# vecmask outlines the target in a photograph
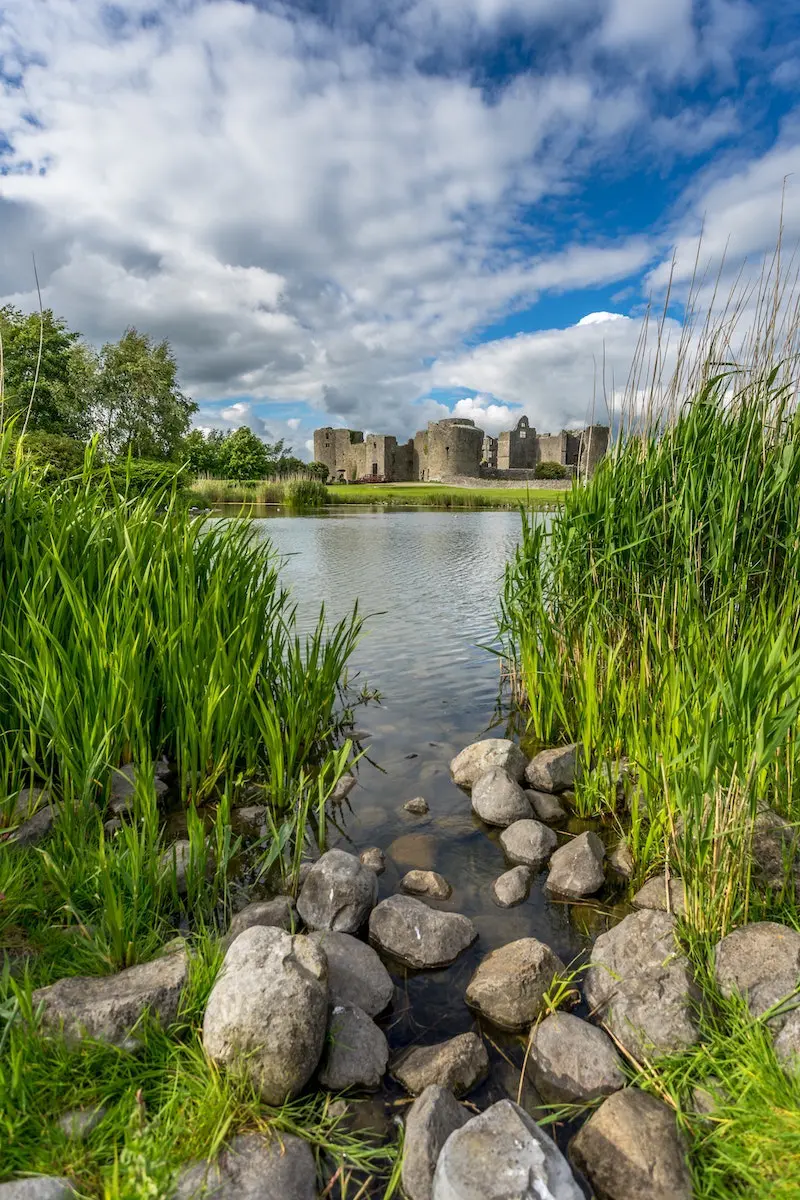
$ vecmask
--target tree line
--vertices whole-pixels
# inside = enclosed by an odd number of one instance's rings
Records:
[[[158,341],[130,326],[118,341],[106,343],[98,351],[50,310],[26,314],[10,305],[0,308],[0,421],[15,417],[18,430],[25,429],[27,450],[64,473],[80,466],[87,441],[96,436],[104,453],[112,459],[128,458],[187,465],[193,473],[242,480],[309,471],[308,465],[293,455],[283,440],[268,445],[245,426],[228,432],[191,429],[191,419],[198,407],[178,386],[178,365],[167,339]]]

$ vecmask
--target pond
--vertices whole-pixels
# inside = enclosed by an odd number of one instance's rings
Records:
[[[487,648],[496,643],[496,617],[504,568],[520,536],[520,515],[507,511],[355,510],[350,507],[311,516],[288,516],[274,510],[253,520],[285,559],[284,580],[295,596],[301,628],[315,624],[322,602],[332,620],[347,614],[356,600],[368,621],[353,660],[356,683],[379,691],[381,700],[356,710],[357,727],[363,728],[366,756],[357,767],[358,783],[341,815],[342,830],[331,842],[356,853],[375,844],[387,854],[386,872],[380,877],[380,899],[397,892],[403,875],[411,868],[436,869],[453,885],[452,897],[440,906],[469,916],[479,930],[479,940],[448,969],[419,973],[394,971],[400,990],[385,1031],[393,1048],[441,1041],[475,1027],[475,1019],[462,1000],[470,975],[489,950],[531,935],[549,944],[567,964],[579,957],[606,921],[600,906],[551,903],[542,892],[546,871],[536,877],[527,901],[515,908],[501,909],[492,902],[491,883],[507,868],[496,835],[472,815],[469,797],[451,782],[448,763],[464,746],[484,736],[505,736],[509,711],[500,701],[500,660]],[[494,1096],[513,1073],[503,1054],[518,1067],[523,1057],[519,1041],[488,1030],[493,1043],[493,1073],[486,1087]],[[402,809],[408,799],[422,795],[431,807],[428,816],[414,816]]]

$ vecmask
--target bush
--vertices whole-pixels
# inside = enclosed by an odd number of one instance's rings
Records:
[[[175,463],[145,459],[125,459],[114,462],[110,467],[110,474],[115,487],[122,493],[129,497],[139,497],[160,492],[169,493],[175,486],[180,494],[185,492],[189,477],[183,468]]]
[[[538,464],[534,473],[536,479],[550,480],[565,479],[567,475],[567,469],[561,464],[550,461],[543,461]]]
[[[297,480],[288,484],[285,489],[285,503],[291,507],[298,508],[313,508],[326,505],[329,501],[329,495],[326,485],[318,480]]]
[[[62,480],[82,473],[86,448],[82,442],[64,435],[36,431],[25,434],[22,440],[22,452],[25,458],[31,461],[35,466],[44,468],[51,479]]]

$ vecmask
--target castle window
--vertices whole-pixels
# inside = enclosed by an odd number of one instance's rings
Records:
[[[449,458],[449,446],[446,446],[445,448],[446,454]]]
[[[527,429],[523,428],[519,430],[519,437],[522,439],[526,438],[527,434]]]

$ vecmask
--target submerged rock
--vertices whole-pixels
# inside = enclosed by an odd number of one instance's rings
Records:
[[[487,1074],[489,1067],[488,1055],[482,1040],[474,1033],[465,1033],[445,1042],[430,1046],[415,1047],[404,1052],[391,1066],[391,1074],[413,1095],[418,1095],[433,1084],[448,1089],[457,1096],[467,1095]]]
[[[446,879],[435,871],[412,870],[405,875],[401,882],[401,886],[404,891],[413,895],[424,895],[434,899],[447,900],[452,893],[452,888]]]
[[[536,1088],[547,1103],[585,1103],[610,1094],[625,1086],[626,1080],[617,1051],[608,1036],[599,1029],[570,1013],[552,1013],[534,1028],[530,1043],[530,1069]]]
[[[175,1020],[181,995],[187,979],[187,955],[179,951],[104,977],[69,977],[33,992],[33,1010],[42,1009],[42,1029],[49,1033],[62,1033],[69,1046],[76,1046],[86,1037],[127,1049],[138,1043],[130,1035],[147,1010],[149,1017],[165,1027]]]
[[[670,877],[669,882],[664,874],[650,878],[632,897],[632,905],[638,909],[651,909],[661,911],[668,911],[679,916],[685,915],[686,909],[684,887],[681,879]]]
[[[251,838],[262,839],[266,837],[269,829],[267,806],[262,805],[239,807],[231,812],[231,827],[236,834]]]
[[[211,1060],[246,1073],[267,1104],[278,1104],[298,1094],[316,1069],[323,1048],[327,1016],[327,961],[320,947],[305,937],[292,935],[273,927],[254,926],[243,931],[230,946],[209,998],[203,1024],[203,1044]]]
[[[774,922],[759,922],[746,925],[723,938],[715,947],[715,977],[721,992],[726,998],[737,992],[743,996],[753,1017],[758,1017],[795,991],[800,985],[800,934],[790,927]],[[770,1026],[777,1030],[784,1022],[787,1015],[770,1017]]]
[[[308,935],[310,941],[317,945],[325,954],[328,966],[328,987],[330,1004],[336,1006],[354,1006],[361,1009],[370,1016],[376,1016],[387,1008],[393,998],[394,985],[390,976],[377,954],[370,946],[351,935],[329,931],[315,931]]]
[[[543,867],[557,847],[557,836],[550,828],[538,821],[529,818],[516,821],[500,833],[499,841],[505,855],[510,862],[527,866],[537,871]]]
[[[539,753],[529,762],[525,771],[525,778],[528,784],[537,791],[553,793],[561,792],[574,786],[576,774],[577,754],[577,746],[573,744],[549,749]]]
[[[583,1195],[566,1160],[550,1136],[517,1105],[508,1100],[502,1100],[451,1133],[440,1153],[434,1177],[433,1200],[524,1200],[583,1200]]]
[[[357,781],[355,777],[352,773],[344,773],[337,782],[332,791],[329,799],[334,804],[343,802],[356,785]]]
[[[630,850],[624,841],[620,841],[607,855],[607,862],[614,874],[624,880],[630,880],[634,873],[634,862]]]
[[[603,1102],[572,1140],[569,1149],[570,1158],[588,1179],[597,1195],[613,1200],[690,1200],[693,1194],[691,1176],[687,1164],[688,1152],[684,1137],[678,1130],[673,1110],[653,1096],[630,1086],[615,1093]]]
[[[377,901],[378,887],[376,873],[359,861],[357,857],[339,849],[333,849],[324,854],[309,870],[297,902],[297,907],[301,917],[309,928],[330,930],[354,934],[364,924]]]
[[[696,1011],[700,998],[686,958],[676,940],[674,916],[663,912],[645,909],[630,915],[596,940],[592,955],[592,964],[584,976],[583,989],[587,1002],[623,1046],[637,1058],[687,1049],[699,1039]]]
[[[385,856],[383,851],[378,847],[370,847],[361,852],[359,858],[362,863],[374,871],[377,876],[385,872]]]
[[[605,849],[601,840],[593,831],[587,831],[579,835],[553,853],[545,888],[551,894],[578,899],[595,893],[602,887],[605,878],[603,867]]]
[[[532,806],[536,816],[539,820],[548,824],[558,824],[568,815],[561,802],[555,795],[535,790],[529,789],[526,794]]]
[[[319,1073],[320,1083],[331,1090],[339,1091],[354,1087],[377,1090],[385,1073],[389,1055],[389,1048],[384,1034],[363,1010],[355,1006],[335,1004],[330,1011],[327,1034],[327,1045]]]
[[[522,1030],[534,1022],[542,1010],[544,997],[552,983],[554,976],[566,974],[566,966],[548,946],[534,938],[524,938],[513,942],[490,953],[480,964],[469,983],[466,992],[466,1003],[476,1009],[496,1025],[513,1031]]]
[[[317,1200],[316,1169],[313,1154],[307,1142],[297,1137],[283,1133],[267,1138],[255,1133],[236,1136],[215,1161],[189,1164],[180,1172],[171,1200],[283,1200]]]
[[[530,804],[524,791],[509,773],[501,768],[494,768],[478,778],[472,789],[472,810],[488,825],[506,827],[523,818],[530,816]]]
[[[255,926],[273,926],[292,932],[297,928],[298,920],[295,904],[291,896],[279,895],[270,900],[252,902],[234,916],[225,939],[226,948],[246,929]]]
[[[518,746],[508,739],[489,738],[472,744],[464,749],[451,761],[450,770],[454,781],[458,786],[469,789],[483,775],[495,768],[503,769],[516,781],[522,780],[528,760]]]
[[[427,1086],[411,1106],[406,1117],[403,1144],[402,1177],[403,1191],[410,1200],[431,1200],[434,1174],[437,1161],[442,1148],[450,1134],[467,1122],[470,1115],[456,1100],[450,1091],[435,1084]]]
[[[491,888],[493,901],[500,907],[507,908],[515,906],[523,902],[529,894],[532,877],[530,867],[520,865],[508,870],[492,883]]]
[[[429,811],[429,806],[425,798],[420,796],[411,799],[403,805],[403,809],[415,815],[426,815]]]
[[[478,936],[475,926],[465,916],[430,908],[420,901],[409,896],[395,895],[378,904],[370,916],[369,930],[371,940],[402,963],[418,969],[446,966],[453,962]]]

